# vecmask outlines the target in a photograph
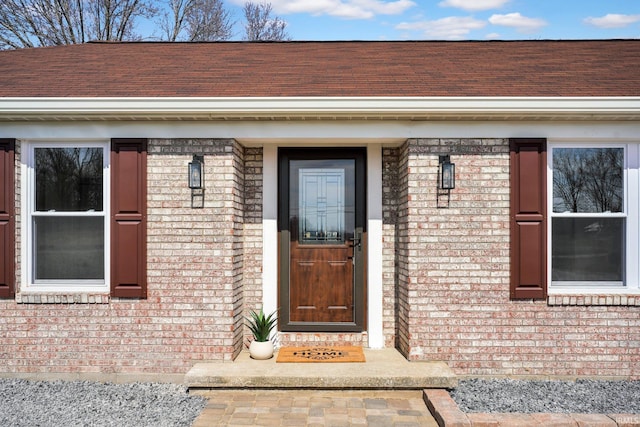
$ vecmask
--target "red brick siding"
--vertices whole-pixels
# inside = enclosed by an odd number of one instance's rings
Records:
[[[383,256],[382,262],[383,274],[383,330],[385,347],[396,347],[396,314],[397,294],[396,289],[397,277],[396,258],[395,254],[398,220],[398,206],[400,198],[398,171],[398,166],[400,148],[383,148],[382,210],[383,214],[383,240],[382,244]]]
[[[551,296],[548,301],[509,301],[509,156],[507,139],[448,140],[414,139],[397,148],[383,150],[383,324],[386,346],[394,345],[412,360],[445,360],[460,375],[610,376],[640,378],[640,298],[629,296]],[[244,148],[232,140],[150,140],[148,163],[148,300],[112,300],[106,295],[26,295],[19,292],[15,300],[0,300],[0,346],[3,373],[93,373],[184,372],[198,359],[230,360],[240,349],[247,330],[242,325],[242,313],[262,302],[262,149]],[[438,154],[450,153],[456,165],[457,183],[447,208],[438,208],[436,184]],[[186,183],[186,166],[193,154],[205,155],[205,208],[191,209],[191,194]],[[367,345],[367,333],[359,334],[282,334],[281,344],[326,343]],[[16,147],[17,268],[20,272],[20,187],[19,142]]]
[[[400,291],[407,287],[406,301],[399,302],[399,315],[408,318],[408,352],[410,360],[444,360],[460,375],[606,376],[640,378],[640,307],[634,306],[553,306],[544,301],[510,301],[509,296],[509,157],[508,140],[498,139],[459,140],[415,139],[407,142],[407,227],[410,231],[404,241],[399,238],[398,263],[405,263],[404,252],[410,255],[409,278],[401,274],[397,285]],[[452,191],[449,208],[436,208],[436,185],[438,154],[450,153],[456,166],[456,189]],[[410,310],[405,314],[404,303]]]
[[[244,302],[243,284],[244,268],[244,226],[245,196],[244,191],[245,187],[244,174],[244,148],[236,143],[233,146],[233,183],[232,187],[233,231],[233,301],[233,330],[234,334],[233,351],[233,359],[242,351],[243,342],[244,322],[243,310]]]
[[[244,205],[244,252],[243,275],[244,315],[248,315],[248,310],[259,309],[262,305],[263,298],[262,291],[262,253],[263,249],[262,238],[263,180],[262,176],[263,168],[263,148],[245,148],[244,155],[244,186],[245,190]],[[244,343],[248,343],[251,334],[248,328],[244,328]]]
[[[16,300],[0,300],[0,307],[4,319],[0,324],[0,357],[4,362],[0,371],[10,373],[56,372],[61,373],[184,373],[194,361],[211,359],[228,360],[240,349],[242,333],[241,327],[243,247],[243,148],[232,140],[149,140],[148,166],[148,300],[111,300],[105,295],[70,295],[56,296],[19,294]],[[205,156],[205,201],[203,209],[191,209],[191,194],[186,181],[187,164],[194,153]],[[16,199],[19,216],[20,179],[17,175]],[[41,301],[49,304],[21,303],[17,301],[32,302]]]
[[[309,345],[336,346],[353,346],[368,347],[368,335],[366,332],[360,333],[308,333],[282,332],[279,335],[279,344],[282,346],[305,346]]]
[[[409,355],[411,347],[410,315],[411,311],[409,293],[412,283],[410,256],[409,250],[410,246],[409,241],[411,232],[409,228],[409,172],[409,161],[408,144],[404,144],[398,152],[397,215],[396,213],[397,223],[395,230],[396,234],[395,242],[396,246],[395,252],[396,256],[395,265],[397,271],[395,275],[397,282],[396,287],[396,346],[405,356]]]

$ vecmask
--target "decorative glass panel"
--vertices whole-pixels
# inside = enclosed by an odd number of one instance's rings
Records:
[[[53,216],[39,217],[33,217],[34,239],[34,280],[60,280],[64,279],[77,280],[104,280],[104,217],[60,217]]]
[[[353,160],[319,160],[291,160],[291,171],[290,218],[295,231],[293,236],[302,244],[343,244],[349,239],[353,238],[353,230],[355,218],[354,199],[346,196],[353,193],[353,187],[355,180],[355,166]]]
[[[624,194],[623,188],[624,148],[554,148],[553,153],[553,212],[590,213],[617,212],[623,212]]]
[[[59,212],[82,211],[103,211],[103,149],[96,147],[77,147],[75,148],[35,148],[35,173],[36,177],[35,196],[35,210],[40,212],[53,211]]]
[[[552,280],[564,282],[576,281],[585,282],[615,282],[619,284],[624,281],[625,238],[625,218],[585,218],[557,217],[552,219]]]
[[[322,241],[331,242],[344,242],[345,213],[344,208],[344,185],[345,181],[344,170],[334,169],[322,169],[304,168],[299,171],[300,186],[299,207],[300,216],[299,229],[299,235],[304,242]]]

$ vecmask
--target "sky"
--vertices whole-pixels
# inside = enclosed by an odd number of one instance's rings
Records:
[[[287,22],[287,31],[292,40],[493,40],[589,39],[640,38],[640,0],[389,0],[267,0],[271,4],[275,15]],[[247,0],[225,0],[226,6],[236,9],[237,16],[241,16],[241,6]]]

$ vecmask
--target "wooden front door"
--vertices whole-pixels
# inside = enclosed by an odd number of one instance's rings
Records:
[[[364,268],[366,241],[365,218],[365,149],[281,149],[279,165],[279,188],[280,330],[287,331],[360,331],[364,329],[365,291]]]

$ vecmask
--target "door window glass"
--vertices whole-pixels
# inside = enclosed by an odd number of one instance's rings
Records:
[[[352,195],[355,176],[354,160],[345,159],[341,160],[292,160],[291,169],[290,219],[296,230],[292,230],[301,244],[343,244],[349,239],[353,237],[355,199]]]

